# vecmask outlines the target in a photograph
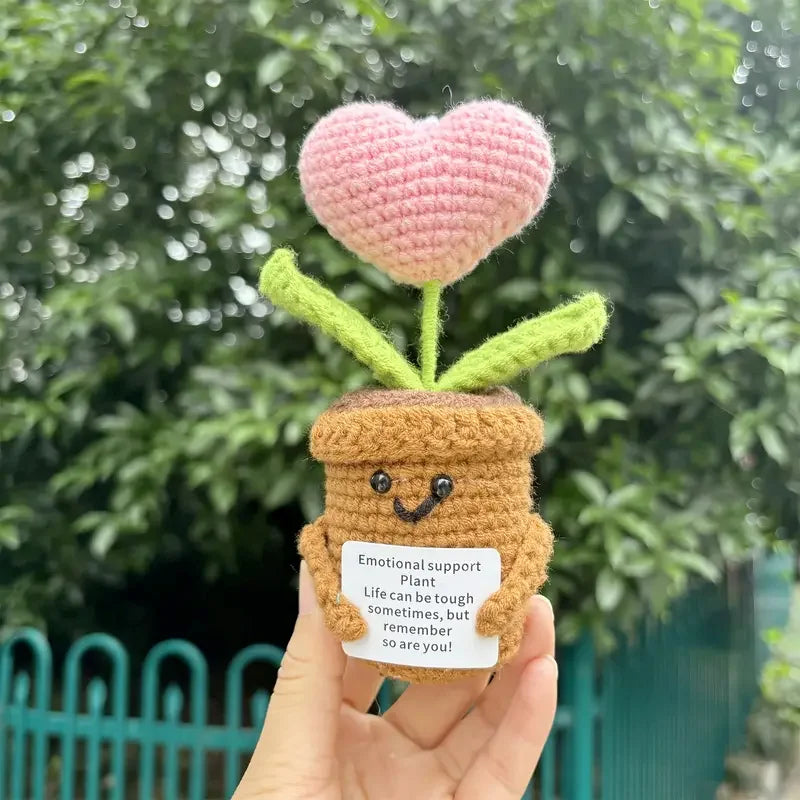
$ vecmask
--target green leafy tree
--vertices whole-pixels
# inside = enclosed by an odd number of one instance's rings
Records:
[[[324,336],[309,331],[257,296],[257,270],[274,246],[293,246],[303,267],[376,322],[413,358],[413,296],[347,255],[304,210],[294,166],[302,135],[320,114],[349,98],[390,98],[417,114],[438,113],[450,103],[487,95],[513,99],[546,119],[556,145],[560,173],[550,206],[537,225],[448,294],[443,365],[517,321],[592,287],[611,297],[615,312],[606,342],[594,352],[541,366],[516,386],[548,419],[548,448],[536,465],[542,509],[559,536],[549,593],[558,601],[562,638],[589,626],[606,641],[610,628],[665,609],[692,577],[714,579],[724,564],[774,535],[797,535],[800,452],[800,148],[797,34],[791,31],[793,0],[774,0],[757,20],[743,3],[502,0],[387,1],[172,0],[57,3],[0,1],[0,391],[0,626],[46,621],[56,632],[105,622],[109,599],[166,566],[187,562],[208,587],[191,582],[193,615],[213,626],[219,604],[263,601],[288,604],[296,529],[320,510],[320,474],[305,452],[305,432],[317,414],[341,393],[369,382],[368,372]],[[168,579],[144,607],[165,608],[188,589]],[[255,618],[242,637],[281,635]],[[122,628],[140,617],[119,604],[112,624]]]

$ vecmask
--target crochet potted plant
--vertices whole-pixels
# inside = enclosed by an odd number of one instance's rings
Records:
[[[552,530],[531,508],[531,458],[543,445],[542,417],[503,385],[519,374],[556,355],[585,351],[601,338],[608,319],[603,297],[590,292],[550,312],[522,322],[466,354],[442,374],[436,372],[442,289],[467,274],[500,243],[521,231],[543,206],[552,177],[553,159],[549,140],[540,122],[516,106],[491,100],[460,105],[439,119],[415,120],[389,104],[355,103],[336,110],[315,124],[302,147],[298,169],[308,206],[333,237],[399,282],[419,287],[422,294],[418,368],[410,363],[364,316],[298,270],[292,251],[276,250],[262,269],[260,289],[272,302],[334,338],[369,368],[382,387],[347,394],[318,418],[310,433],[310,451],[325,467],[325,512],[300,533],[299,549],[310,570],[328,627],[345,642],[361,638],[368,629],[358,607],[341,592],[341,550],[347,540],[424,547],[494,547],[501,556],[501,584],[476,613],[477,633],[500,638],[497,667],[510,660],[520,644],[526,599],[543,585],[552,549]],[[376,664],[383,675],[416,682],[450,681],[468,670]]]

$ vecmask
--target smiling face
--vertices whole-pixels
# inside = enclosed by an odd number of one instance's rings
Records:
[[[338,559],[344,541],[355,540],[402,545],[446,547],[496,547],[501,550],[514,548],[530,514],[530,462],[526,457],[474,462],[440,459],[423,462],[389,462],[340,465],[326,465],[326,517],[330,551]]]
[[[397,517],[406,522],[416,523],[423,519],[435,509],[438,504],[453,492],[453,481],[450,476],[443,474],[437,474],[431,479],[429,495],[413,509],[407,509],[399,497],[395,497],[393,504],[393,510]],[[370,478],[370,485],[377,494],[386,494],[392,489],[392,478],[383,470],[376,470]]]

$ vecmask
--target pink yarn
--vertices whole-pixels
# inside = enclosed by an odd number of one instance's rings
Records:
[[[354,103],[338,108],[317,122],[303,144],[299,162],[300,180],[310,209],[331,235],[364,260],[375,265],[399,282],[418,285],[435,277],[448,285],[469,272],[501,242],[519,232],[537,213],[545,201],[554,168],[549,138],[538,120],[516,106],[498,101],[475,101],[458,106],[440,118],[416,120],[387,103]]]

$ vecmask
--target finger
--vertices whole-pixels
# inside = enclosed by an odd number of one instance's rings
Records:
[[[257,796],[260,791],[265,794],[276,780],[276,772],[283,771],[288,779],[300,771],[310,786],[328,780],[335,768],[335,743],[341,703],[341,687],[345,658],[341,645],[325,626],[308,569],[303,561],[300,572],[299,611],[293,634],[288,644],[271,698],[264,726],[253,756],[235,797]],[[313,758],[308,760],[307,753],[313,754]]]
[[[487,684],[490,672],[486,670],[480,670],[473,674],[445,686],[437,685],[418,685],[409,687],[394,704],[384,716],[395,728],[421,747],[428,749],[437,746],[451,729],[473,705]]]
[[[490,797],[494,800],[518,800],[528,784],[539,759],[553,724],[557,703],[557,666],[552,656],[544,656],[529,663],[522,672],[513,700],[495,733],[470,767],[456,792],[455,800],[483,800]]]
[[[523,631],[523,636],[520,648],[513,660],[505,667],[500,669],[494,676],[490,686],[481,698],[481,702],[491,713],[490,718],[494,725],[501,719],[516,690],[516,685],[524,669],[532,659],[545,655],[555,656],[555,626],[553,610],[549,600],[542,595],[534,595],[529,601]]]
[[[532,660],[545,656],[553,657],[555,648],[555,633],[552,606],[543,596],[536,595],[530,600],[520,649],[510,664],[498,672],[487,689],[483,693],[471,713],[455,726],[442,743],[440,750],[443,766],[456,777],[463,775],[474,759],[479,750],[487,743],[512,703],[522,674]]]
[[[382,683],[383,679],[376,667],[364,660],[348,657],[343,680],[343,701],[359,711],[364,712],[368,711],[373,702]]]

